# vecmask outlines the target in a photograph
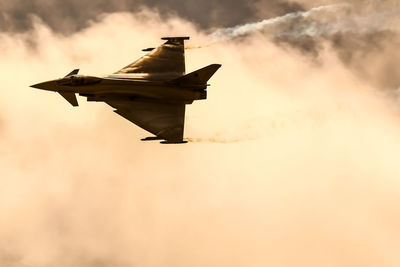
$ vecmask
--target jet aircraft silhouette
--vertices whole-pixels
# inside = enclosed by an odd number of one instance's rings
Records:
[[[207,82],[222,65],[214,64],[185,75],[185,41],[190,37],[164,37],[165,43],[157,48],[150,48],[144,49],[148,54],[117,72],[102,78],[98,77],[78,75],[79,69],[74,70],[63,78],[36,84],[30,86],[39,89],[58,92],[74,107],[78,106],[76,94],[87,97],[87,101],[104,102],[114,108],[116,113],[154,135],[146,138],[141,141],[164,140],[163,144],[173,144],[186,143],[183,138],[185,118],[185,111],[186,105],[191,104],[196,100],[207,99]]]
[[[185,75],[185,52],[184,41],[190,37],[165,37],[166,42],[157,48],[150,48],[144,49],[148,54],[117,72],[102,78],[98,77],[78,75],[79,69],[73,71],[63,78],[32,85],[33,88],[57,92],[62,96],[73,106],[78,106],[76,94],[86,97],[88,101],[104,102],[114,108],[116,113],[135,124],[155,135],[141,140],[143,141],[162,140],[167,144],[186,143],[183,138],[185,117],[185,108],[187,104],[191,104],[196,100],[207,99],[207,82],[222,65],[213,64]]]

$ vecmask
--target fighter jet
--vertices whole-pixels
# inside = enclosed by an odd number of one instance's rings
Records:
[[[147,48],[142,51],[150,52],[135,62],[112,74],[105,77],[99,77],[78,75],[79,69],[74,70],[63,78],[36,84],[30,87],[57,92],[67,100],[74,107],[78,106],[76,94],[87,98],[87,101],[104,102],[111,106],[116,113],[154,135],[141,141],[162,140],[166,144],[186,143],[183,138],[184,133],[185,111],[186,104],[191,104],[196,100],[202,100],[207,98],[207,82],[221,66],[220,64],[213,64],[185,75],[185,41],[190,37],[164,37],[165,43],[157,48]]]

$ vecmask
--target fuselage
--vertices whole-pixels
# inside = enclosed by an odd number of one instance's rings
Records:
[[[188,85],[184,85],[171,81],[163,81],[137,76],[128,75],[124,76],[109,76],[101,78],[92,76],[74,75],[68,77],[50,81],[32,86],[39,89],[60,92],[72,92],[88,98],[88,101],[102,101],[106,98],[133,100],[137,98],[158,100],[163,101],[184,103],[189,104],[196,100],[206,99],[206,91],[207,85],[198,85],[192,84]]]

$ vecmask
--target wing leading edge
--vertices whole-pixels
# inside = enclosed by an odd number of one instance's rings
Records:
[[[164,44],[160,46],[133,63],[125,67],[119,71],[113,74],[121,75],[126,74],[139,74],[160,75],[167,76],[172,79],[179,77],[185,74],[185,54],[184,41],[189,39],[189,37],[164,37],[163,40],[168,40]]]
[[[153,102],[127,101],[106,101],[106,103],[115,108],[114,112],[142,128],[143,129],[153,134],[158,138],[166,140],[166,143],[183,143],[184,126],[185,118],[185,104],[174,104]]]

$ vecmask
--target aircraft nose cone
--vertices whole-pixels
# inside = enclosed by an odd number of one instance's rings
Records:
[[[29,87],[45,90],[56,90],[56,86],[57,86],[55,82],[56,81],[47,81],[49,82],[44,82],[33,85],[32,85]]]

